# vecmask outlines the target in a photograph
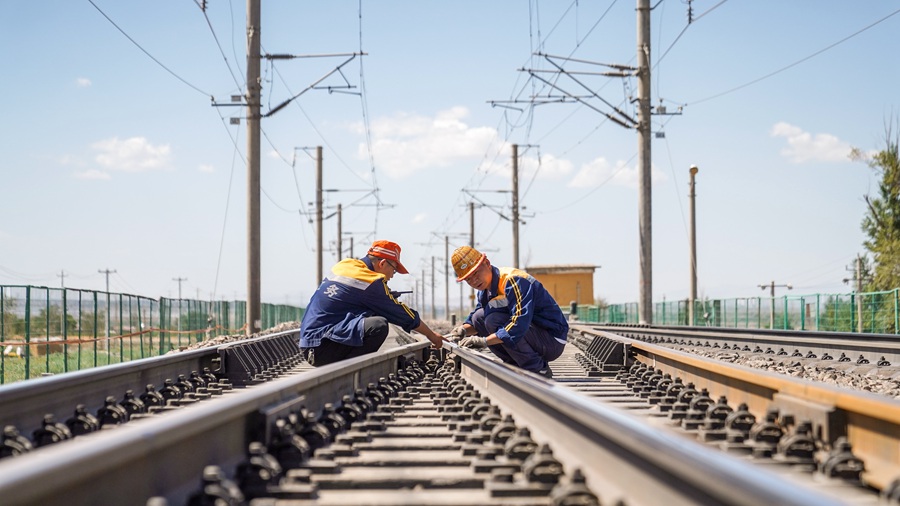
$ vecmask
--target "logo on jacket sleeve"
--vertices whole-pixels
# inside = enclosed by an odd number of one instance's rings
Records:
[[[338,292],[338,288],[336,284],[333,284],[329,286],[324,290],[324,294],[331,298],[333,298]]]

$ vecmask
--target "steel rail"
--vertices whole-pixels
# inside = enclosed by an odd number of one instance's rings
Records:
[[[229,376],[240,385],[248,381],[256,381],[253,375],[273,376],[273,371],[262,371],[262,364],[275,368],[292,354],[299,354],[295,344],[296,329],[209,347],[41,378],[0,386],[0,427],[14,426],[24,435],[41,426],[45,416],[50,416],[60,425],[76,415],[76,408],[81,405],[85,412],[92,415],[105,406],[108,396],[119,402],[128,390],[138,399],[151,386],[158,392],[166,388],[167,383],[176,384],[181,380],[190,382],[192,373],[211,377],[218,373],[217,383],[208,386],[216,393],[230,388]],[[184,404],[212,394],[196,392],[176,401],[174,405]]]
[[[0,387],[0,424],[16,426],[20,429],[39,426],[44,415],[49,414],[61,422],[72,416],[77,404],[82,404],[92,414],[102,407],[107,396],[113,396],[119,400],[127,389],[132,389],[137,396],[143,393],[147,384],[162,386],[165,380],[175,378],[179,375],[209,368],[216,369],[217,352],[215,347],[150,358],[29,380]]]
[[[158,417],[144,418],[110,430],[87,434],[68,442],[0,461],[0,499],[8,505],[104,504],[143,505],[152,496],[166,497],[170,504],[183,504],[200,486],[200,474],[206,465],[215,464],[230,473],[247,457],[248,442],[257,439],[263,416],[292,412],[301,406],[317,413],[326,404],[395,372],[412,359],[424,362],[431,354],[425,341],[296,374],[290,374],[238,390],[209,402],[197,403]],[[629,504],[837,504],[836,499],[790,482],[775,473],[732,458],[675,435],[660,431],[614,408],[580,396],[559,384],[496,362],[478,353],[447,344],[443,353],[464,380],[531,431],[536,441],[548,443],[570,475],[579,468],[604,504],[621,502]]]
[[[852,445],[853,453],[866,463],[862,478],[865,484],[882,491],[900,476],[900,401],[882,396],[838,387],[714,360],[652,344],[631,339],[612,333],[600,331],[600,335],[628,342],[637,360],[674,377],[681,377],[684,383],[692,382],[697,389],[706,388],[712,397],[725,396],[731,404],[746,403],[750,411],[760,417],[773,407],[783,414],[792,415],[797,421],[808,420],[814,424],[815,431],[825,441],[831,443],[844,435]]]
[[[257,429],[254,414],[264,408],[292,403],[301,403],[311,410],[319,410],[339,392],[351,392],[397,370],[398,359],[422,354],[428,343],[418,343],[324,367],[298,375],[291,375],[236,391],[213,402],[200,403],[160,416],[137,420],[112,430],[92,433],[21,456],[0,460],[0,496],[4,505],[56,505],[89,504],[143,505],[153,496],[164,496],[173,504],[186,504],[188,497],[200,487],[199,475],[205,466],[213,464],[232,470],[247,454],[247,435]]]
[[[888,334],[864,334],[835,332],[801,331],[712,327],[658,326],[634,325],[619,325],[580,323],[571,325],[579,329],[604,331],[630,338],[644,340],[656,338],[669,339],[693,340],[697,346],[705,342],[734,345],[758,345],[770,347],[776,351],[781,348],[790,353],[795,350],[811,351],[821,357],[825,351],[835,355],[843,351],[853,353],[851,358],[854,362],[859,354],[874,364],[883,357],[893,364],[900,366],[900,336]]]
[[[798,486],[769,471],[656,429],[634,417],[601,403],[590,401],[561,385],[501,364],[496,364],[473,352],[457,348],[461,364],[461,375],[499,406],[515,413],[516,420],[529,427],[535,440],[549,443],[562,461],[579,467],[587,478],[587,484],[601,495],[601,504],[660,504],[677,505],[716,504],[724,505],[797,504],[841,504],[835,499]]]

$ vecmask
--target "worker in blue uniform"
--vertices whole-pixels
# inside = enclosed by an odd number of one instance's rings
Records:
[[[477,291],[477,302],[475,310],[468,316],[464,323],[451,331],[451,340],[458,340],[461,347],[482,348],[487,347],[504,362],[541,375],[553,378],[549,363],[561,355],[565,346],[569,327],[565,316],[559,306],[539,281],[524,271],[516,268],[492,266],[486,255],[469,246],[463,246],[453,251],[452,262],[458,281],[465,281]]]
[[[359,259],[350,258],[342,260],[333,266],[330,275],[325,278],[311,298],[301,322],[300,348],[305,359],[313,366],[325,365],[377,351],[384,342],[389,332],[389,323],[395,324],[408,332],[414,330],[422,334],[431,341],[434,348],[441,348],[444,338],[430,329],[421,319],[418,313],[395,298],[387,284],[396,273],[408,274],[407,270],[400,261],[401,246],[389,241],[377,240],[372,245],[365,256]]]

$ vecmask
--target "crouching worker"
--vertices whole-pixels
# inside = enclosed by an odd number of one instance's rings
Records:
[[[540,282],[526,272],[518,269],[507,267],[500,268],[492,266],[486,255],[469,246],[464,246],[455,250],[452,256],[452,262],[458,281],[465,281],[477,291],[477,306],[463,324],[452,331],[453,340],[458,340],[461,347],[482,348],[486,346],[504,362],[549,378],[553,375],[548,363],[562,355],[565,346],[568,330],[568,323],[560,308]]]
[[[389,331],[389,323],[396,324],[408,332],[414,330],[424,335],[430,340],[434,348],[442,347],[443,337],[437,334],[421,321],[419,314],[393,296],[387,283],[396,273],[408,274],[407,270],[400,261],[401,247],[394,242],[380,240],[374,242],[364,258],[357,259],[344,259],[332,267],[330,276],[326,277],[311,298],[301,323],[300,347],[305,359],[313,366],[325,365],[377,351],[385,341]]]

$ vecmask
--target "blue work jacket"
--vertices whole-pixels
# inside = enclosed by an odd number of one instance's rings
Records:
[[[301,323],[300,348],[316,348],[324,338],[350,346],[361,346],[363,341],[363,323],[365,318],[371,316],[381,316],[408,332],[419,326],[421,321],[418,313],[396,299],[391,293],[384,275],[373,271],[367,257],[362,259],[344,259],[332,267],[331,275],[325,278],[311,298]]]
[[[506,343],[514,344],[521,340],[531,325],[536,325],[546,330],[558,340],[565,342],[569,327],[565,316],[555,301],[539,281],[524,271],[509,267],[499,268],[492,265],[492,280],[489,289],[478,291],[475,311],[483,307],[485,319],[491,313],[501,312],[509,316],[508,323],[496,331],[497,337]],[[473,312],[465,321],[471,325]]]

